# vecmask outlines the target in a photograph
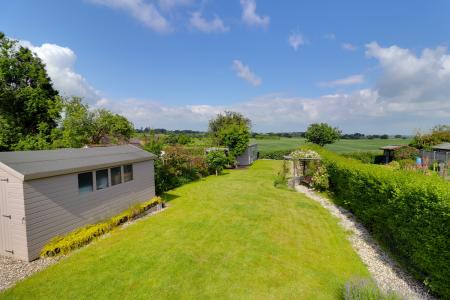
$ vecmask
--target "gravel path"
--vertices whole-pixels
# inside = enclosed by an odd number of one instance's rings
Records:
[[[34,273],[39,271],[56,262],[58,259],[39,259],[32,262],[28,262],[22,261],[9,257],[4,256],[0,256],[0,291],[5,289],[13,285],[18,281],[23,279],[29,276]]]
[[[22,280],[36,272],[40,271],[51,265],[55,263],[66,256],[60,256],[53,258],[42,258],[35,260],[31,262],[27,262],[12,258],[0,255],[0,291],[1,291],[10,287],[17,283],[18,281]],[[139,218],[121,225],[118,229],[121,230],[134,223],[138,222],[156,214],[164,210],[168,207],[167,204],[164,208],[152,211]],[[100,238],[105,238],[109,236],[109,234],[105,234]],[[88,247],[88,245],[84,247]]]
[[[396,262],[391,259],[378,245],[371,237],[369,232],[360,224],[356,220],[354,216],[348,211],[335,205],[328,200],[315,193],[313,190],[301,185],[296,185],[295,189],[321,204],[325,208],[334,216],[338,218],[342,227],[347,231],[353,232],[348,239],[366,266],[379,287],[385,291],[393,291],[407,299],[435,299],[427,293],[424,287],[401,269]]]

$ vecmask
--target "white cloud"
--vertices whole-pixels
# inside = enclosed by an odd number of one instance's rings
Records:
[[[256,13],[256,0],[240,0],[240,3],[242,7],[242,17],[243,21],[249,25],[253,26],[257,26],[266,27],[269,25],[270,21],[270,17],[268,16],[261,16]]]
[[[414,130],[419,128],[426,129],[440,123],[447,123],[450,118],[450,55],[446,48],[425,49],[418,55],[410,50],[396,46],[382,47],[375,42],[366,45],[366,56],[378,60],[380,68],[380,75],[373,87],[346,93],[338,93],[310,98],[277,94],[264,95],[253,99],[246,99],[231,105],[198,104],[170,106],[157,101],[145,99],[110,99],[104,97],[90,85],[84,77],[75,71],[76,55],[70,48],[48,43],[39,46],[35,46],[23,40],[21,44],[28,47],[40,57],[46,65],[46,69],[56,88],[64,95],[75,95],[85,97],[95,107],[104,107],[125,115],[138,127],[143,126],[162,127],[170,129],[191,129],[206,130],[208,121],[216,114],[225,110],[239,111],[251,119],[257,131],[273,131],[304,130],[310,122],[329,122],[347,132],[386,133],[412,134]],[[261,84],[261,80],[250,69],[239,60],[234,60],[233,68],[238,76],[255,85]],[[354,75],[329,82],[330,86],[348,85],[363,82],[363,75]]]
[[[207,20],[202,16],[201,12],[194,12],[192,14],[189,22],[191,27],[203,32],[207,33],[218,32],[225,32],[229,31],[229,27],[226,27],[221,19],[217,16],[216,16],[211,20]]]
[[[148,2],[144,0],[88,0],[91,2],[97,4],[106,6],[111,8],[118,9],[125,11],[130,14],[136,19],[142,23],[146,26],[155,31],[160,33],[164,33],[172,31],[171,26],[164,16],[162,16],[158,10],[153,4]]]
[[[350,43],[342,43],[341,46],[342,49],[348,51],[355,51],[359,48],[355,45]]]
[[[303,34],[301,34],[297,32],[292,32],[289,37],[288,40],[289,44],[291,45],[294,50],[297,50],[300,46],[305,44],[306,42],[302,35]]]
[[[261,78],[260,78],[254,73],[250,70],[249,66],[248,66],[244,64],[239,60],[234,60],[233,63],[233,68],[237,76],[245,80],[251,84],[255,86],[259,86],[262,82]]]
[[[162,9],[166,10],[170,10],[181,6],[188,6],[194,3],[194,0],[159,0],[159,5]]]
[[[74,69],[76,59],[76,55],[70,48],[64,47],[54,44],[45,43],[40,46],[35,46],[27,41],[20,41],[20,44],[28,48],[33,52],[45,63],[47,72],[53,83],[55,89],[59,91],[62,96],[77,96],[82,97],[91,102],[99,98],[101,94],[91,86],[83,76],[77,73]]]
[[[341,86],[345,86],[359,84],[364,82],[364,76],[361,74],[355,74],[357,75],[352,75],[347,77],[331,81],[319,83],[319,86],[330,87]]]
[[[375,87],[379,92],[381,97],[397,102],[409,102],[416,103],[421,102],[436,103],[435,109],[440,110],[444,104],[450,103],[450,55],[445,47],[438,47],[434,49],[425,48],[419,56],[414,53],[410,50],[401,48],[395,45],[385,48],[381,47],[376,42],[372,42],[366,45],[366,55],[378,60],[380,64],[382,73]]]
[[[336,40],[336,35],[333,33],[328,33],[324,35],[324,38],[328,40],[332,41]]]

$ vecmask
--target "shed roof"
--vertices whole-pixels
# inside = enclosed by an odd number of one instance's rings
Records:
[[[54,150],[24,151],[8,152],[0,152],[0,166],[13,175],[23,180],[29,180],[79,172],[89,170],[121,164],[152,160],[157,156],[132,145],[117,146],[93,148],[79,148],[75,149],[71,148]]]
[[[403,146],[397,145],[388,145],[386,146],[380,147],[381,150],[395,150],[400,148]]]
[[[435,150],[445,150],[450,151],[450,143],[441,143],[443,144],[439,144],[432,147]]]

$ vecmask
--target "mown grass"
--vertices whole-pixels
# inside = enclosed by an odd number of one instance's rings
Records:
[[[281,166],[280,161],[258,161],[250,169],[230,171],[221,176],[212,176],[200,181],[188,184],[170,192],[165,198],[170,200],[168,209],[150,218],[142,220],[121,230],[113,231],[110,236],[72,254],[58,263],[18,284],[0,295],[1,299],[242,299],[335,299],[341,297],[343,287],[348,280],[355,277],[367,278],[369,273],[346,239],[345,234],[328,212],[315,202],[291,190],[274,188],[273,182]]]
[[[379,148],[386,145],[402,145],[407,144],[411,141],[408,139],[397,139],[393,138],[391,139],[371,139],[349,140],[340,140],[333,144],[325,146],[328,149],[340,153],[346,153],[362,151],[362,152],[369,151],[377,151],[381,153]],[[269,152],[273,151],[297,149],[300,146],[306,143],[305,139],[301,138],[281,138],[279,139],[253,139],[252,142],[258,143],[258,150],[261,152]]]

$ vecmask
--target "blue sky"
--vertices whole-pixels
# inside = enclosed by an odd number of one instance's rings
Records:
[[[413,134],[415,130],[426,130],[438,123],[450,123],[450,56],[447,48],[450,38],[450,1],[291,1],[241,0],[216,1],[198,0],[129,0],[31,1],[17,0],[4,2],[0,14],[0,30],[31,48],[47,64],[48,72],[61,94],[82,96],[94,107],[106,107],[129,117],[138,126],[165,127],[171,129],[206,129],[208,120],[218,112],[229,109],[240,111],[252,119],[254,131],[302,131],[312,122],[328,122],[349,132]]]

